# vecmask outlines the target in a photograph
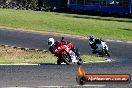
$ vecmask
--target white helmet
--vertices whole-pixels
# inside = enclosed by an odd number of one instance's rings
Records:
[[[55,41],[54,38],[48,38],[48,45],[50,45],[50,46],[54,45]]]

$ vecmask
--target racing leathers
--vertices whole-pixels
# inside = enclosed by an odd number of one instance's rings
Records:
[[[99,45],[101,45],[102,40],[104,42],[102,39],[94,39],[94,41],[90,41],[89,39],[89,45],[91,46],[92,50],[92,52],[93,54],[97,52],[96,49],[97,49]]]
[[[77,62],[76,57],[76,53],[74,52],[75,50],[73,46],[72,48],[70,47],[67,45],[69,43],[67,42],[63,40],[64,41],[60,40],[62,41],[56,41],[51,47],[50,45],[49,52],[50,50],[53,55],[54,51],[54,47],[59,47],[65,45],[66,45],[68,49],[68,46],[70,48],[69,54],[72,61],[73,62]]]

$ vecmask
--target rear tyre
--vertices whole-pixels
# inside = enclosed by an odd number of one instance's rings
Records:
[[[96,51],[94,50],[92,50],[92,54],[96,54]]]
[[[64,62],[60,59],[57,60],[57,65],[61,65],[62,62]]]

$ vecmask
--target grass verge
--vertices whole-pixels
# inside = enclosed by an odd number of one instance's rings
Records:
[[[31,51],[27,51],[16,49],[14,49],[9,47],[3,48],[5,47],[0,47],[0,64],[19,64],[23,63],[34,64],[46,63],[50,63],[55,64],[57,59],[52,54],[48,52],[39,52]],[[84,56],[81,56],[83,60],[83,61],[88,62],[92,62],[105,61],[105,58],[94,57],[92,56],[82,55]]]
[[[81,57],[83,61],[88,63],[91,62],[102,62],[107,60],[107,58],[101,57],[90,56],[86,55],[82,55]]]
[[[94,35],[100,38],[110,39],[114,39],[129,41],[127,40],[132,41],[132,19],[122,18],[107,17],[91,16],[86,15],[68,14],[62,13],[46,12],[42,12],[19,10],[0,9],[0,26],[22,28],[26,30],[45,31],[54,32],[58,32],[72,34],[84,36],[90,35]]]

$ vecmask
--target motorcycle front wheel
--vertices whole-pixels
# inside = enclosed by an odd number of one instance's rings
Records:
[[[79,57],[77,57],[78,62],[77,63],[78,65],[82,65],[83,63],[82,59]]]
[[[109,51],[105,49],[105,53],[106,53],[109,58],[110,56],[110,55]]]

